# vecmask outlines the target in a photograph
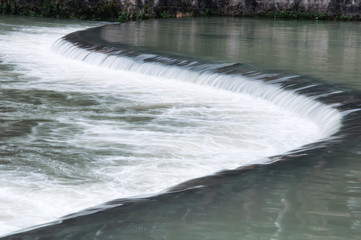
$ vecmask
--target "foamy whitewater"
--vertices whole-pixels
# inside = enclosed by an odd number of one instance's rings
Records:
[[[154,194],[187,180],[254,163],[267,163],[269,156],[278,155],[330,136],[339,129],[341,116],[335,109],[289,91],[283,91],[274,85],[257,82],[237,76],[232,77],[208,73],[195,73],[179,67],[171,67],[153,63],[139,65],[131,59],[112,57],[100,54],[83,59],[87,52],[59,40],[54,47],[58,53],[52,51],[52,44],[66,34],[91,26],[71,24],[67,26],[55,24],[51,26],[17,26],[0,36],[1,62],[13,66],[12,75],[22,80],[0,85],[1,87],[18,90],[45,91],[60,95],[66,103],[60,104],[56,99],[51,107],[47,105],[48,99],[39,97],[38,111],[44,113],[39,117],[49,119],[31,128],[31,132],[14,140],[12,144],[25,149],[37,147],[40,153],[48,148],[63,154],[69,152],[69,156],[75,156],[70,163],[57,159],[58,155],[46,156],[47,162],[32,153],[27,156],[28,164],[39,164],[30,171],[23,164],[6,170],[1,168],[0,179],[0,235],[27,227],[55,220],[60,217],[113,199],[148,194]],[[33,117],[33,111],[18,113],[19,117]],[[72,105],[82,97],[86,98],[83,105]],[[97,109],[87,112],[96,103]],[[74,54],[69,55],[69,48]]]

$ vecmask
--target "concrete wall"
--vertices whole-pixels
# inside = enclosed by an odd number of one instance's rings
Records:
[[[341,19],[345,20],[351,18],[355,20],[361,20],[361,0],[0,0],[0,13],[8,14],[67,18],[72,17],[82,19],[121,21],[140,19],[152,17],[174,17],[215,15],[240,16],[261,16],[281,18],[320,18]]]

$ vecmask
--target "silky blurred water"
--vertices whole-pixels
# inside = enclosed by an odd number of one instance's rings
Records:
[[[314,122],[264,100],[247,95],[132,72],[113,70],[69,59],[55,53],[50,49],[53,42],[67,33],[103,24],[91,22],[49,20],[1,16],[0,21],[1,140],[0,179],[0,235],[27,227],[54,220],[60,217],[113,199],[157,193],[189,179],[209,175],[225,169],[231,169],[257,162],[268,161],[267,157],[283,153],[320,139],[320,128]],[[302,161],[268,170],[260,170],[228,179],[211,189],[202,189],[159,200],[122,215],[110,214],[98,221],[97,217],[68,231],[76,232],[74,239],[91,239],[93,228],[101,238],[154,239],[359,239],[361,224],[361,174],[359,140],[355,139],[353,143],[336,147],[332,155],[308,155]],[[119,42],[141,47],[147,52],[156,51],[209,60],[248,64],[259,70],[306,75],[334,85],[343,84],[341,88],[359,89],[360,63],[357,58],[359,47],[358,23],[306,22],[227,18],[202,18],[198,19],[154,20],[120,25],[125,34],[103,34],[104,39],[115,44]],[[110,231],[100,234],[109,225]],[[99,223],[99,229],[91,226]]]

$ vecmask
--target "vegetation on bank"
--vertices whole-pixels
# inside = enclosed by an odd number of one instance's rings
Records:
[[[313,13],[307,12],[301,9],[290,11],[286,10],[271,12],[259,12],[250,14],[241,12],[235,12],[231,14],[226,14],[220,10],[210,9],[185,8],[181,9],[176,7],[160,7],[154,8],[146,4],[139,6],[135,6],[130,3],[122,4],[119,2],[110,1],[102,2],[91,2],[68,0],[57,1],[51,0],[34,1],[22,0],[0,0],[0,14],[5,14],[27,16],[48,17],[63,18],[68,19],[68,18],[84,20],[107,21],[115,21],[122,22],[140,20],[152,18],[194,17],[201,16],[221,16],[256,17],[282,19],[299,19],[322,20],[337,20],[360,21],[359,17],[346,16],[342,15],[329,15],[323,12]],[[38,4],[40,2],[43,4]]]
[[[19,1],[9,0],[0,0],[0,14],[27,16],[46,17],[69,19],[91,20],[98,21],[116,21],[121,22],[139,20],[151,18],[168,18],[172,17],[195,16],[199,15],[195,9],[191,9],[192,14],[171,13],[170,10],[175,10],[160,7],[158,11],[150,10],[149,5],[145,4],[141,6],[135,6],[130,3],[125,4],[121,4],[117,2],[110,1],[104,2],[90,2],[66,0],[61,1],[47,0],[43,0],[41,5],[34,3],[35,1],[17,0]]]

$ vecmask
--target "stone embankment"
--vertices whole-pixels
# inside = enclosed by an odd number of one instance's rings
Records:
[[[140,20],[142,19],[153,18],[184,17],[189,16],[237,16],[260,17],[286,18],[305,19],[325,19],[348,20],[361,20],[361,0],[253,0],[0,0],[0,14],[9,14],[29,16],[38,16],[64,18],[70,18],[94,20],[119,21]]]

